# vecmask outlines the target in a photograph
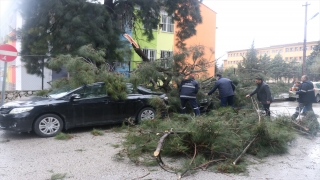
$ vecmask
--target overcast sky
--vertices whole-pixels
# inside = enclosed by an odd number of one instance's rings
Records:
[[[245,1],[241,0],[204,0],[202,2],[217,13],[216,19],[217,23],[216,38],[216,58],[218,58],[226,53],[226,51],[245,49],[250,48],[253,40],[254,40],[256,48],[265,47],[276,45],[291,43],[303,42],[304,36],[304,28],[305,6],[301,6],[307,1],[295,0],[249,0]],[[307,41],[320,41],[320,14],[312,20],[308,21],[307,30]],[[309,19],[318,12],[320,12],[320,0],[309,0],[308,5],[307,18]],[[228,56],[224,56],[221,60],[226,59]]]

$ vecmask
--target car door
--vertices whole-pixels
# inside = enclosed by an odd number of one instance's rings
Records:
[[[144,103],[140,96],[132,96],[129,94],[127,98],[123,100],[114,100],[110,98],[109,98],[107,102],[108,102],[106,106],[105,104],[104,114],[105,120],[106,120],[111,123],[114,123],[121,122],[129,118],[133,121],[138,112],[144,105]]]
[[[106,120],[104,114],[105,109],[106,109],[110,106],[109,99],[106,93],[104,84],[95,84],[91,85],[87,85],[82,89],[76,92],[73,93],[75,94],[79,94],[80,98],[78,99],[73,99],[72,103],[74,122],[77,126],[83,126],[88,125],[101,124],[105,123]]]

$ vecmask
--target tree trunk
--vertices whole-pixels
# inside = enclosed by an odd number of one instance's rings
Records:
[[[104,0],[104,5],[106,6],[108,11],[112,14],[114,13],[114,5],[113,0]]]

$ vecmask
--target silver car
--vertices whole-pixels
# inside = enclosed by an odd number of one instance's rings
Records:
[[[320,82],[313,82],[314,88],[316,99],[317,102],[320,102]]]
[[[320,82],[312,82],[314,86],[314,90],[316,99],[316,102],[320,102]],[[298,95],[295,94],[295,92],[298,88],[293,85],[294,86],[290,88],[289,93],[290,93],[290,97],[297,98],[298,98]]]

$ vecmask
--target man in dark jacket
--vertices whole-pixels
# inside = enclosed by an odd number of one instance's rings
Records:
[[[216,80],[215,85],[207,94],[207,95],[211,95],[217,88],[219,90],[220,100],[220,104],[223,108],[224,107],[228,105],[233,107],[234,105],[234,94],[235,86],[230,79],[221,77],[223,76],[220,75],[222,74],[218,74],[216,75],[217,81]]]
[[[304,106],[307,112],[312,111],[313,113],[312,103],[315,103],[316,101],[313,83],[309,81],[307,76],[305,75],[304,74],[301,78],[302,83],[300,86],[299,91],[296,92],[297,95],[299,95],[299,104],[297,108],[296,106],[296,112],[292,115],[292,119],[296,119],[298,116],[300,111]]]
[[[270,90],[268,84],[267,85],[264,81],[263,83],[263,78],[259,77],[256,77],[255,80],[256,85],[257,83],[257,88],[250,94],[246,95],[247,98],[253,96],[255,94],[257,94],[257,98],[262,104],[266,113],[266,116],[270,116],[270,105],[272,102],[272,98]]]
[[[200,115],[200,111],[196,100],[196,95],[198,92],[199,87],[197,82],[191,74],[188,79],[182,81],[181,84],[179,91],[180,95],[181,105],[181,113],[184,114],[186,110],[186,104],[188,101],[191,105],[193,109],[196,116],[198,116]]]

